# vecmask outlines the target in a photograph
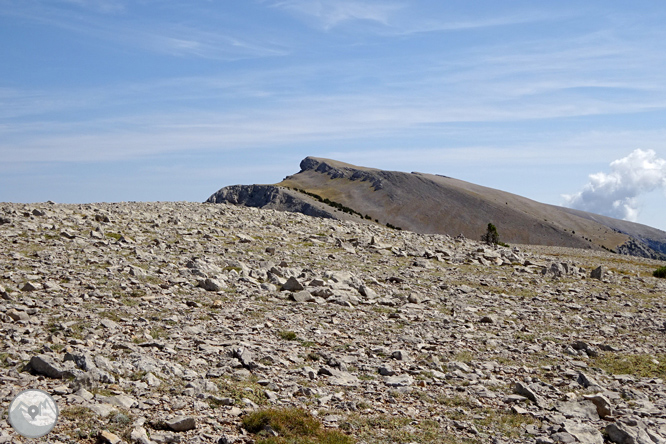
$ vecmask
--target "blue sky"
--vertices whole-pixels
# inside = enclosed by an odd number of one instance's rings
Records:
[[[213,0],[0,0],[0,201],[24,202],[173,201],[202,201],[222,186],[240,183],[274,183],[295,172],[301,159],[310,154],[383,169],[438,173],[519,194],[545,203],[574,205],[666,229],[666,54],[664,50],[666,6],[654,1],[507,1]]]

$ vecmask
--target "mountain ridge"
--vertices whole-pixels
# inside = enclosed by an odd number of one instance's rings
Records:
[[[655,259],[666,260],[666,232],[647,226],[572,209],[542,203],[514,194],[486,187],[446,176],[415,172],[408,173],[358,166],[335,160],[309,156],[301,161],[299,172],[274,185],[261,185],[275,188],[270,191],[252,188],[258,185],[236,185],[223,188],[208,198],[207,202],[226,202],[240,205],[300,212],[315,216],[349,220],[349,215],[318,202],[312,195],[350,209],[362,215],[354,220],[369,220],[392,227],[398,227],[419,233],[459,235],[475,239],[480,238],[489,222],[497,225],[502,241],[510,243],[569,247],[611,251]]]

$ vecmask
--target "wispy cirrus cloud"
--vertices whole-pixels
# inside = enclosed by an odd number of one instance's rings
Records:
[[[118,0],[57,0],[62,3],[75,5],[86,9],[98,12],[107,13],[117,13],[125,10],[126,5],[124,1]]]
[[[565,14],[559,13],[527,12],[492,15],[459,16],[455,12],[439,11],[428,9],[429,14],[425,15],[420,11],[416,13],[415,3],[402,1],[368,1],[348,0],[344,1],[332,0],[284,0],[273,2],[272,6],[288,11],[315,23],[319,27],[327,31],[343,23],[357,21],[367,21],[383,25],[375,30],[378,34],[386,36],[405,36],[414,34],[457,31],[525,24],[546,21],[555,21],[563,18]]]
[[[275,2],[272,6],[292,12],[309,19],[314,19],[318,26],[326,30],[328,30],[345,22],[351,21],[362,20],[374,22],[384,25],[389,25],[390,19],[394,13],[403,8],[403,5],[393,2],[374,2],[351,0],[286,0]]]
[[[177,56],[193,56],[207,59],[236,60],[248,58],[269,57],[286,55],[290,52],[286,47],[257,39],[253,40],[224,33],[200,30],[183,26],[160,26],[148,31],[139,31],[133,28],[117,39],[124,41],[129,46],[137,45],[145,49],[165,54]]]
[[[121,45],[127,50],[139,50],[180,57],[192,57],[230,61],[251,58],[270,57],[288,54],[289,49],[277,42],[274,38],[248,34],[241,28],[221,27],[211,19],[197,26],[188,26],[186,20],[176,21],[167,21],[143,15],[137,16],[126,11],[128,5],[116,0],[60,0],[56,2],[46,2],[35,0],[27,0],[23,3],[9,0],[10,7],[0,9],[0,16],[15,17],[102,41]],[[69,4],[79,6],[78,8],[62,7]],[[203,14],[192,8],[192,15]],[[114,13],[100,15],[95,12]]]

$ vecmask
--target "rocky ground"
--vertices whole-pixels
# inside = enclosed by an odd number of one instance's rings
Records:
[[[2,402],[0,442],[27,442],[6,423],[8,403],[24,388],[40,388],[54,395],[61,411],[57,426],[48,436],[49,442],[249,443],[258,438],[240,426],[243,417],[256,409],[301,407],[312,413],[327,428],[337,428],[360,442],[519,443],[666,443],[666,332],[666,282],[650,275],[661,262],[582,250],[524,246],[494,249],[471,240],[438,235],[420,235],[380,227],[221,204],[171,203],[76,204],[0,204],[0,398]]]

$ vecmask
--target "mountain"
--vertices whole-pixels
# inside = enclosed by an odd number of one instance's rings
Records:
[[[376,223],[425,234],[463,235],[468,238],[479,239],[486,229],[488,222],[497,226],[501,241],[509,243],[571,247],[598,250],[604,249],[626,254],[656,259],[666,259],[666,232],[648,226],[567,208],[540,203],[521,196],[444,176],[414,172],[410,173],[361,167],[330,159],[307,157],[301,163],[299,172],[274,185],[236,185],[222,188],[206,201],[216,203],[224,202],[239,205],[296,212],[313,216]]]

